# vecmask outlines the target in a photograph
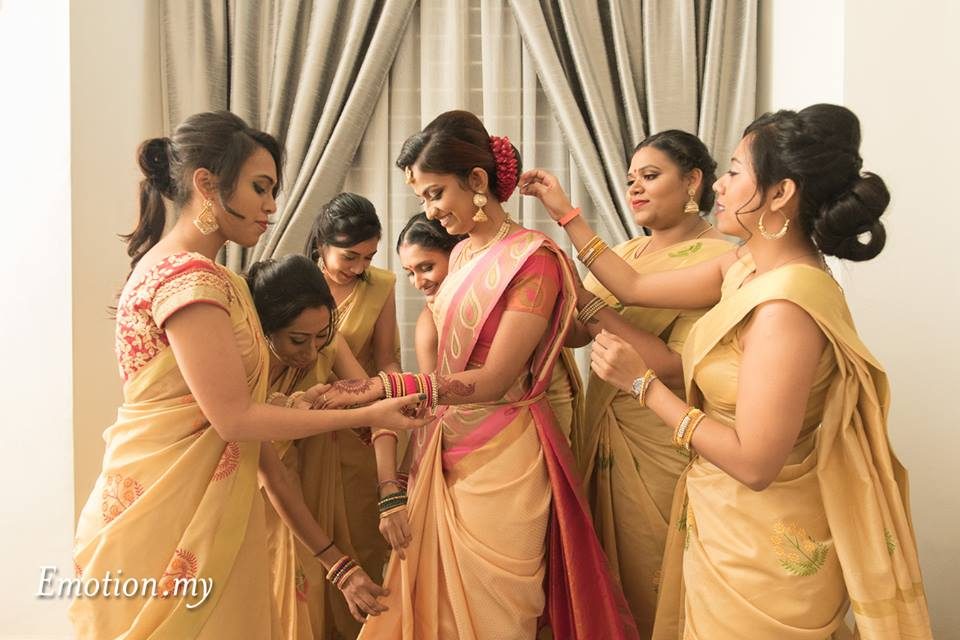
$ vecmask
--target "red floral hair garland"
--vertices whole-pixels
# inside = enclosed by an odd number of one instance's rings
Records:
[[[495,195],[500,202],[506,202],[512,194],[516,187],[518,178],[517,174],[518,166],[517,159],[512,145],[508,137],[490,136],[490,145],[495,161],[498,188]]]

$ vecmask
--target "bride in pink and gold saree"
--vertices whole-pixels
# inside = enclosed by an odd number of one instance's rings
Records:
[[[592,524],[570,451],[545,394],[574,313],[573,273],[561,250],[545,236],[510,222],[500,205],[514,189],[519,172],[516,151],[506,138],[490,137],[475,115],[465,112],[448,112],[406,142],[398,160],[415,192],[425,200],[428,217],[439,220],[448,233],[470,235],[452,252],[450,272],[436,294],[433,312],[439,336],[437,371],[430,375],[381,375],[383,392],[392,396],[402,384],[427,387],[439,419],[414,434],[410,492],[386,505],[391,512],[404,507],[409,521],[409,537],[391,557],[385,579],[387,612],[368,620],[359,636],[365,639],[462,638],[536,638],[539,628],[548,624],[555,639],[637,638],[636,630],[619,587],[612,578]]]

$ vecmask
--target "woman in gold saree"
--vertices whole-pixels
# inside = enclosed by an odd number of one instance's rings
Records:
[[[363,377],[365,373],[335,329],[335,303],[319,267],[305,256],[289,255],[279,259],[262,261],[251,266],[246,276],[270,351],[270,393],[290,395],[331,379]],[[272,553],[273,585],[280,613],[285,638],[356,637],[362,620],[326,578],[322,566],[314,562],[308,549],[301,543],[275,510],[268,505],[266,511],[268,544]],[[337,541],[337,548],[351,556],[357,556],[351,539],[347,514],[348,497],[345,493],[337,447],[331,446],[320,451],[327,459],[316,460],[316,465],[325,475],[314,485],[310,503],[317,506],[316,519],[321,528]],[[305,441],[273,441],[286,470],[286,474],[301,497],[300,445]]]
[[[373,375],[379,370],[399,372],[400,351],[394,292],[396,277],[392,272],[371,265],[381,239],[381,225],[373,203],[354,193],[340,193],[325,205],[316,217],[304,247],[308,256],[320,265],[337,305],[336,329],[344,344],[360,364],[363,372],[348,374],[350,379]],[[370,439],[347,429],[337,433],[316,436],[301,443],[301,479],[305,497],[319,519],[327,488],[323,480],[331,474],[329,464],[335,457],[340,467],[339,482],[343,485],[339,490],[350,496],[350,505],[346,512],[350,537],[361,564],[370,575],[380,576],[388,557],[388,544],[378,531],[378,499],[394,489],[397,456],[396,441],[379,440],[371,446]],[[345,637],[356,637],[358,627]]]
[[[457,110],[441,115],[403,145],[397,164],[406,171],[411,188],[424,200],[427,216],[438,220],[447,233],[470,235],[451,256],[451,270],[436,294],[433,311],[440,338],[436,374],[404,374],[404,380],[426,385],[434,405],[440,405],[438,421],[415,437],[408,510],[411,535],[403,556],[393,553],[386,573],[389,612],[365,622],[361,639],[404,638],[535,638],[541,620],[550,624],[554,638],[636,638],[636,632],[619,588],[609,574],[579,486],[568,445],[557,428],[545,392],[572,317],[574,301],[571,267],[557,247],[543,234],[523,229],[508,219],[501,205],[514,190],[519,171],[519,155],[506,138],[491,137],[475,115]],[[398,382],[386,374],[380,378],[388,394]]]
[[[418,366],[421,372],[429,373],[436,369],[438,337],[431,308],[437,291],[448,273],[450,255],[453,249],[465,237],[449,235],[437,221],[428,219],[422,211],[410,218],[398,236],[397,251],[401,264],[411,284],[426,297],[426,305],[417,320],[415,328],[415,347]],[[547,397],[556,418],[558,427],[568,441],[583,418],[583,385],[571,349],[564,348],[561,352],[547,391]]]
[[[652,411],[639,407],[632,394],[610,385],[593,373],[589,379],[584,422],[572,439],[573,452],[585,477],[585,488],[600,541],[623,590],[642,636],[649,637],[653,626],[662,553],[666,541],[672,499],[678,479],[688,460],[673,447],[670,432]],[[708,260],[730,251],[733,246],[699,214],[712,208],[716,164],[703,143],[696,136],[679,130],[666,130],[646,138],[635,149],[628,172],[626,196],[637,224],[652,232],[612,248],[636,273],[653,273],[679,269]],[[590,274],[580,292],[582,307],[596,296],[611,308],[600,309],[584,324],[579,324],[577,342],[585,343],[604,329],[632,343],[670,388],[682,394],[681,350],[688,332],[704,310],[658,309],[634,306],[625,307]]]
[[[278,614],[269,589],[269,567],[258,473],[279,508],[323,562],[333,565],[341,555],[324,532],[306,517],[306,506],[293,500],[277,472],[277,457],[260,440],[301,437],[346,426],[378,425],[412,429],[424,421],[405,416],[410,399],[349,411],[303,411],[319,400],[320,387],[297,396],[274,398],[282,407],[266,403],[268,350],[244,280],[212,260],[227,239],[251,247],[266,229],[268,216],[275,212],[282,151],[270,135],[251,129],[234,114],[222,112],[192,115],[169,138],[148,140],[141,146],[139,161],[145,177],[141,184],[139,227],[126,239],[134,268],[117,303],[116,350],[125,393],[116,423],[105,432],[106,448],[101,475],[79,519],[73,557],[80,580],[100,580],[111,571],[153,586],[133,598],[77,597],[69,612],[78,638],[177,638],[280,637]],[[342,583],[346,597],[375,614],[383,610],[376,600],[382,591],[358,570]],[[202,601],[180,595],[178,580],[207,579],[212,589]],[[164,237],[165,196],[178,208],[179,220]]]
[[[889,397],[885,373],[858,337],[842,292],[825,267],[824,254],[855,260],[871,259],[882,249],[886,235],[879,219],[890,199],[884,183],[876,174],[861,173],[859,121],[851,111],[835,105],[815,105],[802,110],[766,114],[747,127],[726,174],[715,183],[718,229],[746,238],[741,249],[684,270],[638,276],[624,272],[621,259],[602,248],[582,221],[566,227],[577,247],[592,247],[591,272],[623,301],[647,306],[693,308],[714,305],[692,329],[683,349],[683,365],[687,402],[671,393],[632,346],[609,333],[598,336],[591,363],[599,376],[621,389],[638,388],[638,401],[674,427],[674,444],[693,456],[675,494],[653,638],[767,639],[796,640],[849,637],[843,618],[851,607],[860,639],[931,638],[931,634],[907,498],[906,473],[889,448],[885,426]],[[532,173],[527,191],[542,198],[553,216],[562,216],[566,198],[550,175]]]

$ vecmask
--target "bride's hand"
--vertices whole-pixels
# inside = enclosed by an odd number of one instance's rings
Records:
[[[542,203],[553,220],[559,220],[573,209],[569,199],[556,177],[548,172],[541,169],[533,169],[525,172],[521,175],[519,181],[521,194],[538,198]]]
[[[320,396],[319,403],[314,405],[314,408],[331,409],[339,409],[359,405],[365,405],[380,399],[384,397],[383,382],[378,378],[364,379],[340,380],[331,384],[329,388]]]

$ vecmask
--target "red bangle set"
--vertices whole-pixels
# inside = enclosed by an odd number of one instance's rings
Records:
[[[385,398],[393,398],[416,393],[426,395],[431,407],[436,408],[439,402],[439,390],[434,374],[390,373],[381,372],[379,376],[384,384]]]

